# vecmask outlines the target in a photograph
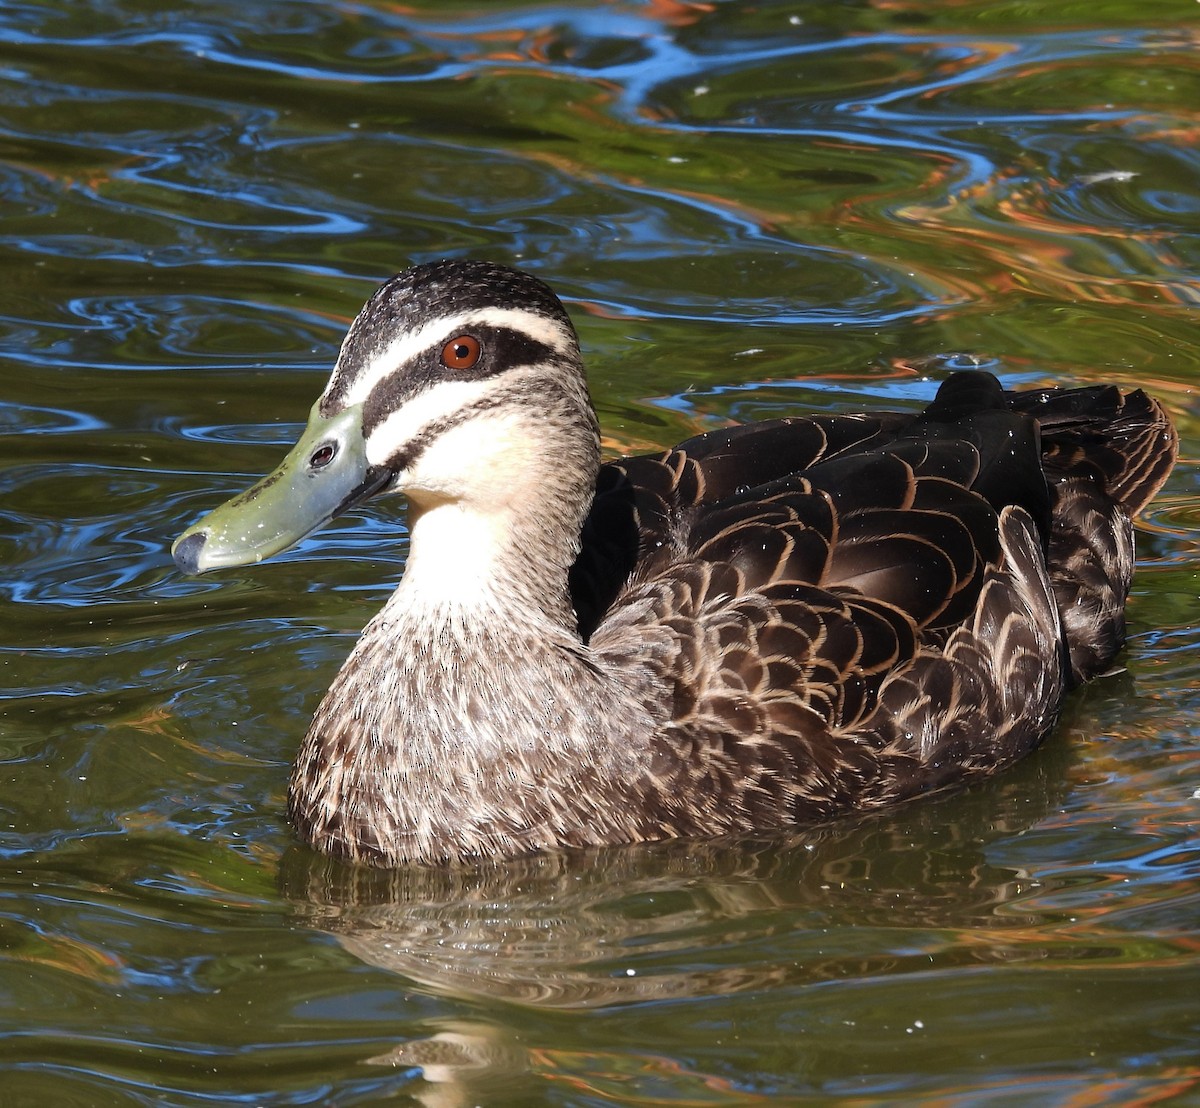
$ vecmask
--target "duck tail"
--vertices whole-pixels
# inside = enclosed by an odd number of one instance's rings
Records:
[[[1076,389],[1006,393],[1010,408],[1036,418],[1041,431],[1044,461],[1048,475],[1086,476],[1094,481],[1099,479],[1107,495],[1122,506],[1131,519],[1137,516],[1158,492],[1176,461],[1179,435],[1162,403],[1140,389],[1123,395],[1115,386],[1095,386]]]
[[[1081,682],[1107,671],[1125,642],[1125,605],[1134,569],[1133,519],[1159,490],[1177,459],[1178,434],[1161,403],[1140,390],[1125,394],[1108,385],[1080,389],[1006,394],[1012,409],[1036,417],[1040,428],[1044,469],[1052,499],[1052,520],[1047,562],[1069,652],[1072,681]]]

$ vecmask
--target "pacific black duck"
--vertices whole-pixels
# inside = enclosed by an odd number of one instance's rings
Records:
[[[304,434],[277,471],[185,531],[173,553],[185,573],[259,562],[372,494],[406,494],[412,547],[400,586],[367,627],[317,710],[291,777],[290,814],[301,835],[323,852],[382,865],[510,856],[545,848],[769,831],[881,807],[996,772],[1034,747],[1052,725],[1066,691],[1109,667],[1124,640],[1124,606],[1133,570],[1132,519],[1160,487],[1175,459],[1177,437],[1162,406],[1144,393],[1107,386],[1007,393],[991,374],[953,373],[924,412],[802,416],[712,431],[658,455],[600,463],[599,437],[574,330],[557,296],[536,278],[488,262],[450,261],[418,266],[382,285],[354,321]]]

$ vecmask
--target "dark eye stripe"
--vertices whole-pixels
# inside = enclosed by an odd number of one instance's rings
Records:
[[[420,394],[446,380],[467,381],[496,377],[515,368],[557,360],[561,357],[553,348],[516,329],[491,327],[471,327],[469,335],[479,343],[481,356],[464,368],[448,367],[444,362],[447,349],[469,333],[459,328],[433,343],[420,355],[381,379],[364,401],[364,433]]]
[[[512,387],[501,386],[472,402],[425,425],[417,436],[401,446],[400,450],[385,462],[389,467],[398,470],[411,465],[440,437],[457,426],[489,411],[517,405],[523,408],[531,407],[541,410],[564,400],[562,390],[553,382],[522,382]],[[364,439],[369,439],[371,435],[393,409],[388,408],[373,423],[364,419],[363,433]]]

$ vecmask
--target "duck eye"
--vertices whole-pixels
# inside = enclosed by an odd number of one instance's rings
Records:
[[[462,335],[452,340],[445,345],[441,353],[441,361],[446,368],[459,371],[473,368],[477,363],[481,355],[482,349],[479,340],[469,335]]]
[[[310,468],[315,469],[323,468],[333,460],[337,453],[337,448],[335,443],[324,443],[316,449],[310,457],[309,462]]]

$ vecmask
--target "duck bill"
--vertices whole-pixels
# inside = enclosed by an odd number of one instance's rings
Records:
[[[382,489],[392,477],[388,468],[368,464],[362,436],[362,407],[355,405],[327,418],[319,412],[319,403],[312,408],[305,433],[274,472],[205,516],[176,539],[171,552],[180,571],[196,575],[213,569],[255,564],[290,547],[327,522]]]

